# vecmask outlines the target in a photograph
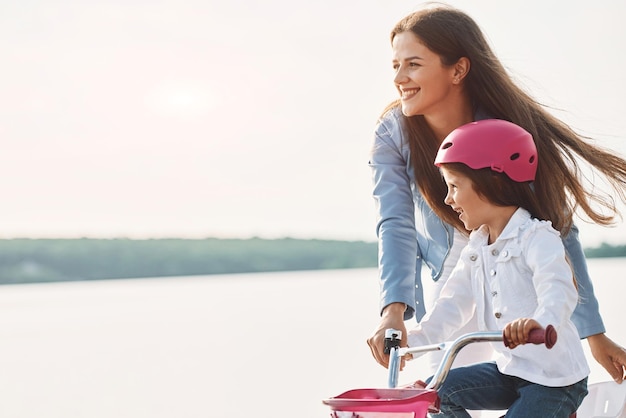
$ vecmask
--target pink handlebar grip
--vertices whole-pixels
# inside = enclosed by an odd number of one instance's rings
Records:
[[[538,344],[544,344],[549,349],[553,347],[556,342],[557,338],[557,334],[555,329],[552,325],[548,325],[545,329],[541,328],[533,329],[529,334],[528,338],[527,343]],[[509,347],[508,341],[504,337],[503,333],[503,341],[505,346]]]

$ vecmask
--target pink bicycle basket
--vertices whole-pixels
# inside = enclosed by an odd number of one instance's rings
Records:
[[[331,417],[342,418],[346,417],[359,418],[425,418],[428,412],[439,412],[439,399],[436,391],[428,389],[404,388],[385,388],[381,389],[353,389],[334,397],[322,401],[332,409]]]

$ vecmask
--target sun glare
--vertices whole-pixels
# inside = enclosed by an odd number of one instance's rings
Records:
[[[214,91],[205,84],[201,83],[164,83],[154,87],[146,96],[146,105],[150,110],[159,114],[164,115],[183,117],[193,117],[205,115],[215,107],[218,103],[218,98]]]

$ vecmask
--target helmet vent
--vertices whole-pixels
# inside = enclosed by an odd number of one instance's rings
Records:
[[[530,157],[529,162],[531,164],[533,164],[535,160],[535,156],[534,155]]]
[[[443,144],[441,148],[443,150],[450,148],[453,144],[452,142],[448,142],[444,144]]]
[[[517,160],[520,156],[520,154],[519,153],[515,153],[510,156],[510,160],[513,161]]]

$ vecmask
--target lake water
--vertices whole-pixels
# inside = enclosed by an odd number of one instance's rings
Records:
[[[204,418],[211,417],[312,418],[329,417],[329,409],[320,401],[349,389],[387,386],[387,371],[374,362],[365,341],[377,323],[378,288],[375,268],[349,270],[299,272],[19,285],[0,286],[0,416],[14,418]],[[590,259],[589,265],[610,337],[626,345],[626,327],[622,324],[623,295],[626,291],[626,259]],[[400,376],[401,383],[427,377],[420,374],[417,359]],[[610,376],[592,359],[590,382],[608,380]]]

